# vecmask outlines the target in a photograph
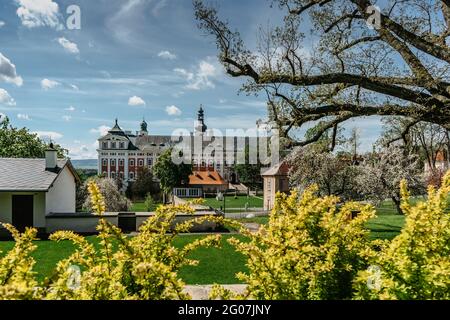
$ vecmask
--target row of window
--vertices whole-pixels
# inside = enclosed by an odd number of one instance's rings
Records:
[[[129,172],[129,178],[130,180],[134,180],[135,177],[135,173],[133,172]],[[117,176],[115,172],[111,172],[110,178],[115,179],[117,178]],[[123,172],[119,172],[118,176],[120,179],[124,179],[124,174]],[[103,176],[107,177],[108,175],[108,173],[107,172],[103,172]]]
[[[207,163],[204,159],[200,163],[201,168],[202,167],[206,167],[208,162],[208,166],[214,166],[214,161],[210,159]],[[137,164],[139,167],[143,167],[146,160],[142,159],[137,159]],[[111,167],[115,167],[116,165],[116,159],[110,159],[109,161]],[[129,166],[133,166],[132,167],[136,165],[136,161],[135,159],[130,159],[129,162]],[[153,166],[153,160],[154,159],[151,158],[147,159],[147,165],[149,166]],[[123,168],[125,159],[120,159],[118,161],[118,165]],[[108,159],[103,159],[102,162],[102,166],[106,167],[107,165],[108,167]],[[193,160],[193,165],[198,167],[199,163],[197,160]],[[219,168],[221,167],[221,166],[220,162],[215,165]]]
[[[102,148],[105,149],[109,149],[107,148],[114,149],[125,149],[126,147],[125,142],[121,142],[117,143],[118,142],[113,142],[107,143],[109,142],[103,142],[102,144]]]
[[[144,159],[139,159],[137,162],[137,163],[139,167],[143,167],[144,165]],[[115,167],[116,165],[116,159],[110,159],[110,165],[111,167]],[[136,165],[136,160],[134,159],[130,159],[129,162],[129,166],[133,166],[132,167]],[[119,159],[118,161],[118,165],[123,168],[125,160],[123,159]],[[102,162],[102,166],[106,167],[108,164],[108,159],[103,159]],[[147,159],[147,164],[148,166],[152,166],[153,164],[153,159],[149,158],[151,159]]]

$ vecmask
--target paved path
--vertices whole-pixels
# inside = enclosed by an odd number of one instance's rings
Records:
[[[212,287],[212,285],[188,285],[186,286],[185,287],[184,292],[189,294],[192,298],[194,300],[208,300],[210,291],[211,291]],[[223,285],[224,288],[232,291],[236,293],[240,294],[244,293],[247,286],[245,285]]]

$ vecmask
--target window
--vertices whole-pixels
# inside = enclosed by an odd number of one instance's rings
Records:
[[[119,147],[120,149],[124,149],[125,147],[125,143],[124,142],[120,142]]]
[[[130,159],[130,163],[129,161],[130,166],[135,166],[135,160],[134,159]]]
[[[104,173],[103,171],[103,176],[106,177],[108,176],[106,175],[108,175],[106,171]]]
[[[116,173],[115,172],[111,172],[111,178],[114,179],[116,178]]]
[[[111,144],[111,148],[114,149],[116,148],[116,142],[112,142]]]
[[[138,165],[141,167],[145,166],[144,165],[144,160],[143,159],[139,159],[138,161]]]
[[[125,173],[121,172],[119,174],[120,179],[123,179],[124,178],[124,174]]]
[[[116,166],[116,160],[115,159],[111,159],[111,166],[114,166],[112,167]]]
[[[206,165],[206,164],[205,160],[202,160],[201,163],[201,167],[205,167]]]
[[[129,178],[132,180],[134,180],[135,175],[134,172],[130,172],[129,174]]]
[[[121,159],[119,161],[119,166],[123,167],[124,165],[124,161],[125,160]]]
[[[109,148],[108,147],[108,142],[103,142],[102,144],[102,148],[105,149]]]
[[[109,165],[108,164],[108,160],[107,159],[103,159],[102,161],[102,165],[105,166]]]
[[[147,162],[148,162],[148,166],[152,166],[153,164],[153,159],[149,158]]]

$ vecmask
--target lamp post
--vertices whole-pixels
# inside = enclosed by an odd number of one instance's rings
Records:
[[[223,192],[219,192],[217,196],[217,200],[219,201],[223,201],[223,212],[225,215],[226,203],[226,190]]]

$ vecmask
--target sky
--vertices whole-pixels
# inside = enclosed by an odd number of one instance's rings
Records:
[[[0,0],[0,116],[7,115],[15,127],[26,127],[47,141],[51,139],[69,149],[69,156],[74,159],[86,159],[97,158],[97,139],[113,125],[116,117],[123,129],[137,131],[143,118],[147,121],[150,134],[169,135],[176,129],[183,128],[192,131],[199,104],[204,105],[207,127],[221,130],[234,129],[254,129],[257,119],[267,119],[265,96],[248,96],[238,91],[244,80],[228,77],[217,59],[217,51],[212,38],[206,36],[197,28],[191,0]],[[216,0],[222,16],[226,17],[232,26],[238,29],[248,46],[254,46],[259,26],[268,24],[280,17],[281,13],[270,7],[270,0]],[[361,151],[369,151],[379,135],[381,128],[379,118],[356,119],[346,124],[346,128],[360,127]],[[81,20],[80,29],[71,29],[67,22],[73,12],[69,10],[73,4],[80,8]]]

